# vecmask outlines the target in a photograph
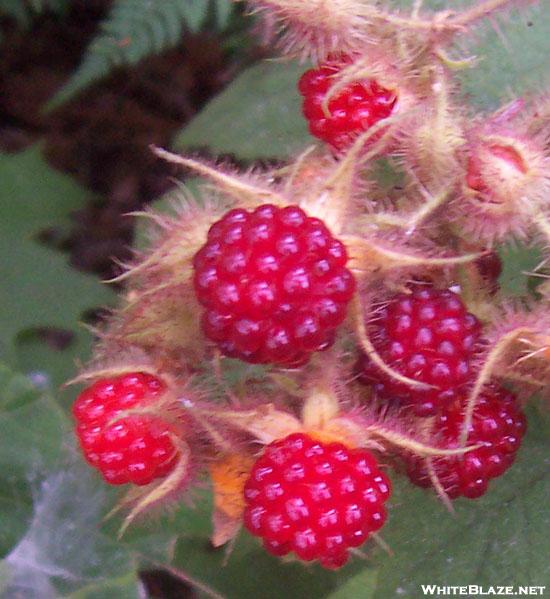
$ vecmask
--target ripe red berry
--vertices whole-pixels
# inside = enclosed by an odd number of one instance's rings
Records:
[[[324,568],[335,569],[345,564],[348,558],[348,549],[363,544],[369,535],[382,527],[386,519],[384,504],[391,494],[390,482],[379,469],[376,460],[368,451],[361,449],[350,449],[339,443],[325,443],[316,441],[306,434],[296,433],[268,445],[260,458],[255,462],[244,490],[246,506],[244,516],[245,527],[254,535],[261,537],[266,550],[277,557],[293,552],[303,561],[318,560]]]
[[[99,470],[107,482],[114,485],[133,483],[137,485],[145,485],[157,478],[166,476],[173,468],[177,460],[177,452],[169,437],[169,427],[161,419],[146,415],[129,415],[112,422],[121,412],[152,403],[165,391],[165,385],[161,380],[147,373],[137,372],[99,380],[80,394],[72,407],[77,424],[76,432],[86,460],[93,466]]]
[[[332,61],[322,64],[319,68],[306,71],[301,77],[298,83],[298,89],[304,98],[303,113],[309,124],[310,134],[330,144],[337,150],[343,150],[350,146],[358,135],[366,131],[379,121],[390,116],[395,106],[397,98],[394,92],[382,87],[374,80],[370,79],[350,84],[335,94],[328,103],[329,117],[323,110],[322,104],[335,76],[346,64],[346,60],[338,62]]]
[[[194,257],[194,286],[198,300],[205,308],[202,321],[202,328],[206,336],[217,344],[225,355],[254,363],[275,363],[288,366],[304,363],[312,352],[328,348],[333,342],[335,330],[345,318],[347,306],[355,290],[355,279],[345,266],[348,258],[344,245],[333,236],[321,220],[309,217],[297,206],[278,207],[263,204],[252,212],[241,209],[231,210],[209,229],[207,242]]]
[[[486,492],[489,480],[500,476],[512,465],[526,429],[526,420],[513,395],[504,389],[494,385],[487,388],[480,397],[475,409],[467,440],[467,445],[483,444],[480,448],[466,453],[462,456],[438,457],[433,459],[434,470],[444,490],[451,499],[461,496],[473,499],[481,496]],[[463,419],[463,407],[459,401],[437,417],[437,424],[435,428],[444,447],[457,447]],[[407,472],[410,479],[414,484],[423,487],[430,487],[432,484],[424,461],[417,456],[406,456]]]
[[[426,288],[414,290],[411,295],[401,294],[391,300],[371,327],[373,344],[384,361],[393,369],[408,378],[432,385],[432,389],[416,389],[399,382],[384,373],[365,355],[360,356],[358,367],[361,382],[373,385],[378,396],[387,399],[391,398],[411,407],[418,416],[433,415],[460,396],[465,385],[471,380],[472,374],[471,362],[478,347],[481,325],[474,315],[468,313],[459,296],[451,291]]]

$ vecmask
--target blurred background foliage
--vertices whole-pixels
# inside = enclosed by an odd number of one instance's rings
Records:
[[[134,235],[134,218],[124,215],[159,199],[173,187],[174,170],[149,154],[150,143],[186,152],[220,156],[238,165],[281,162],[310,142],[294,85],[304,65],[266,60],[274,54],[254,37],[254,20],[244,16],[244,6],[223,0],[0,0],[0,522],[0,596],[29,598],[222,597],[362,598],[419,597],[421,584],[541,585],[549,582],[548,492],[548,419],[535,407],[531,408],[529,433],[515,468],[493,484],[492,492],[477,502],[458,502],[455,518],[431,495],[397,483],[384,536],[394,555],[374,545],[365,547],[366,560],[356,559],[338,573],[282,563],[264,553],[255,540],[242,533],[231,555],[210,547],[209,495],[206,489],[173,513],[134,526],[119,542],[116,538],[117,519],[103,521],[117,496],[77,457],[71,431],[70,404],[76,391],[60,387],[89,355],[92,337],[86,326],[97,323],[116,297],[116,289],[100,282],[118,272],[117,261],[127,259]],[[464,49],[480,57],[476,68],[463,73],[462,96],[487,111],[516,95],[537,91],[547,76],[543,64],[549,53],[550,12],[538,5],[526,12],[513,13],[478,32]],[[507,294],[522,299],[537,292],[526,275],[540,260],[536,248],[509,246],[500,249],[505,264],[500,283]],[[433,8],[458,7],[462,2],[432,1]]]

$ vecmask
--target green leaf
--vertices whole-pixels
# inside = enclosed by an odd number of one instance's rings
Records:
[[[340,573],[325,570],[317,565],[305,567],[303,563],[295,562],[283,563],[278,559],[268,554],[257,540],[244,531],[239,537],[234,548],[227,557],[225,548],[212,549],[206,532],[202,534],[180,539],[175,550],[174,565],[192,581],[196,581],[224,597],[256,597],[260,596],[264,599],[277,599],[286,596],[298,599],[329,597],[338,589],[340,583],[353,573],[357,574],[364,566],[361,560],[357,560]],[[364,594],[362,598],[369,599],[369,595]],[[340,599],[343,595],[335,595]]]
[[[5,410],[13,410],[21,407],[37,398],[40,392],[36,385],[26,376],[14,372],[4,364],[0,363],[0,413]]]
[[[6,555],[24,534],[32,518],[33,508],[32,487],[40,478],[40,473],[55,462],[59,455],[60,441],[63,430],[63,418],[57,407],[47,398],[36,399],[31,403],[25,400],[29,390],[21,386],[21,375],[12,374],[3,365],[2,370],[3,374],[0,384],[1,397],[12,395],[13,410],[0,413],[0,429],[2,433],[0,440],[0,512],[2,516],[2,525],[0,529],[0,556]],[[18,379],[19,393],[14,388],[14,383]]]
[[[476,44],[470,49],[481,60],[477,66],[464,72],[461,78],[466,94],[475,104],[491,109],[509,101],[516,95],[526,95],[530,92],[540,93],[548,80],[547,57],[550,53],[550,13],[541,2],[529,9],[521,12],[515,11],[506,16],[496,19],[484,26],[482,33],[476,32]]]
[[[528,273],[533,272],[542,260],[542,256],[541,251],[537,248],[531,247],[527,247],[521,244],[509,244],[499,248],[499,254],[502,261],[503,267],[499,282],[503,295],[508,297],[528,296],[530,289],[530,281],[534,277],[529,277]]]
[[[433,495],[400,483],[393,495],[389,521],[382,533],[396,555],[392,558],[378,554],[374,560],[380,567],[375,599],[383,599],[396,596],[413,597],[422,596],[420,584],[455,585],[547,585],[550,575],[550,564],[547,558],[550,551],[550,539],[547,533],[548,520],[547,497],[550,492],[550,472],[546,463],[550,444],[548,418],[533,408],[529,413],[529,431],[519,452],[516,463],[505,475],[491,482],[489,491],[483,498],[476,500],[461,499],[455,502],[456,516],[449,514]]]
[[[107,16],[100,26],[100,33],[95,37],[87,50],[82,63],[66,85],[57,93],[47,106],[49,110],[57,107],[93,82],[110,74],[116,67],[134,65],[144,58],[161,52],[180,43],[185,30],[199,31],[212,10],[211,0],[164,0],[160,1],[142,0],[115,0]],[[231,0],[218,0],[216,6],[217,24],[221,27],[225,26],[232,8]]]
[[[295,62],[264,62],[246,70],[225,90],[207,105],[176,139],[174,144],[176,149],[187,152],[192,148],[208,147],[213,153],[229,153],[246,160],[289,156],[312,141],[300,108],[301,101],[295,83],[306,67]]]
[[[59,15],[63,15],[68,9],[70,0],[30,0],[26,2],[22,0],[0,0],[0,15],[4,16],[8,16],[14,19],[20,28],[28,28],[33,18],[45,12],[52,12]]]
[[[379,569],[371,567],[372,568],[365,568],[358,573],[349,577],[333,592],[328,595],[328,599],[353,599],[361,597],[366,598],[372,597],[376,589]]]
[[[69,178],[53,170],[44,161],[37,146],[16,155],[0,155],[0,277],[2,284],[0,291],[0,358],[14,366],[25,360],[20,351],[19,342],[25,343],[25,334],[41,328],[55,327],[75,334],[75,339],[68,352],[54,350],[41,343],[39,352],[35,354],[36,362],[25,361],[25,371],[44,371],[51,377],[49,366],[50,360],[56,359],[55,376],[52,380],[54,385],[61,383],[74,369],[73,359],[88,349],[90,336],[78,325],[85,311],[109,303],[113,298],[112,292],[94,278],[79,272],[70,267],[65,256],[40,244],[35,237],[44,228],[67,221],[70,212],[82,206],[87,194]]]

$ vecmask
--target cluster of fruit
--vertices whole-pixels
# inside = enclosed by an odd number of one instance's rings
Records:
[[[226,354],[252,363],[268,362],[291,368],[331,345],[336,327],[342,323],[355,288],[344,245],[333,237],[321,221],[308,217],[297,205],[281,209],[264,204],[249,214],[246,210],[232,210],[211,226],[206,243],[194,256],[195,290],[204,309],[203,333]],[[387,519],[383,504],[389,498],[391,486],[370,452],[338,442],[317,441],[311,432],[290,434],[269,444],[251,468],[243,490],[245,527],[262,538],[268,551],[281,556],[292,550],[302,560],[318,559],[326,567],[340,567],[347,559],[347,548],[358,546]],[[414,291],[390,298],[373,323],[373,344],[385,363],[401,375],[431,385],[427,390],[411,388],[381,371],[364,353],[356,363],[361,381],[372,386],[376,396],[389,402],[398,402],[419,417],[431,417],[432,435],[441,440],[441,447],[458,447],[467,388],[475,372],[472,364],[480,345],[481,326],[476,317],[467,312],[458,294],[420,285]],[[100,471],[108,483],[145,485],[166,477],[176,467],[179,451],[172,438],[181,433],[185,418],[177,418],[178,406],[172,405],[173,423],[160,416],[159,403],[167,393],[167,385],[157,377],[143,372],[130,372],[115,377],[100,379],[82,393],[74,404],[78,435],[86,460]],[[503,473],[512,463],[525,429],[525,418],[511,393],[491,385],[478,400],[466,444],[480,446],[464,455],[434,458],[435,473],[448,496],[478,497],[485,492],[488,480]],[[413,452],[403,452],[411,482],[421,486],[433,485],[423,459]]]
[[[470,127],[450,98],[450,74],[443,49],[454,29],[451,21],[432,19],[446,35],[435,35],[421,49],[414,28],[427,21],[400,18],[398,32],[389,20],[380,27],[380,49],[347,47],[357,36],[353,19],[339,34],[321,29],[319,14],[285,19],[285,3],[272,0],[262,9],[274,11],[296,35],[289,48],[305,33],[315,57],[330,39],[342,53],[329,52],[318,67],[305,72],[298,83],[311,134],[328,145],[302,154],[284,169],[242,174],[158,150],[158,154],[211,180],[219,193],[195,206],[188,201],[174,218],[154,215],[159,234],[151,249],[122,275],[128,282],[120,311],[105,325],[93,364],[81,377],[95,381],[74,402],[77,433],[85,458],[112,485],[132,483],[142,489],[123,502],[130,510],[126,525],[144,510],[177,496],[203,475],[210,475],[214,494],[214,544],[228,542],[243,524],[276,557],[290,554],[335,570],[348,561],[349,553],[383,527],[392,487],[379,458],[418,486],[433,488],[446,503],[461,496],[473,500],[487,492],[488,482],[511,467],[527,427],[520,400],[501,383],[521,383],[533,391],[550,381],[547,302],[550,290],[541,291],[544,301],[530,312],[505,308],[498,291],[499,258],[490,248],[496,241],[534,229],[550,232],[541,198],[548,185],[544,148],[548,114],[514,103]],[[396,159],[408,184],[401,198],[381,198],[372,167],[380,157]],[[395,45],[415,52],[395,66],[384,59]],[[256,374],[248,392],[241,390],[250,373],[239,364],[263,365],[263,378]],[[239,374],[235,385],[224,379],[225,368]]]

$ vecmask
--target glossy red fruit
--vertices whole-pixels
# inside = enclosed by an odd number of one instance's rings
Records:
[[[254,363],[274,363],[290,367],[305,363],[312,352],[327,349],[333,342],[336,329],[345,318],[348,304],[355,290],[355,279],[346,266],[348,257],[344,245],[333,236],[321,220],[309,217],[297,206],[278,207],[263,204],[252,212],[241,209],[231,210],[210,228],[206,243],[194,256],[194,287],[198,299],[205,309],[202,320],[202,328],[206,336],[217,344],[225,355]]]
[[[382,527],[386,519],[384,504],[392,493],[389,480],[379,469],[376,460],[368,451],[361,449],[350,449],[339,443],[325,443],[316,441],[306,434],[296,433],[271,443],[254,465],[244,489],[245,504],[244,524],[251,533],[263,539],[264,546],[272,555],[281,556],[293,551],[300,560],[307,561],[318,560],[323,567],[334,570],[340,567],[348,560],[348,549],[363,544],[371,534]]]
[[[115,485],[129,483],[144,485],[151,483],[154,479],[166,476],[173,468],[177,460],[177,452],[169,437],[169,427],[160,419],[147,415],[129,415],[112,422],[121,412],[152,403],[165,391],[165,385],[161,380],[147,373],[136,372],[99,380],[80,394],[73,405],[73,413],[77,424],[76,431],[82,450],[87,461],[101,472],[106,482]]]
[[[460,296],[448,290],[439,290],[431,288],[415,289],[410,295],[402,294],[395,296],[381,312],[378,319],[371,324],[370,333],[376,350],[388,365],[408,378],[432,385],[432,389],[418,390],[397,381],[383,372],[365,355],[361,356],[358,363],[358,372],[362,382],[373,386],[377,396],[387,399],[392,399],[409,406],[420,416],[431,416],[461,396],[465,385],[472,379],[472,360],[479,346],[481,325],[475,316],[467,312]]]
[[[379,86],[375,80],[369,79],[348,85],[334,95],[328,103],[329,115],[325,114],[322,104],[335,76],[349,61],[330,61],[315,69],[310,69],[303,74],[298,83],[298,88],[303,98],[303,113],[309,124],[310,134],[326,142],[339,151],[348,148],[358,135],[366,131],[375,124],[391,115],[397,102],[396,93]]]
[[[434,470],[447,495],[452,499],[462,496],[473,499],[482,496],[487,490],[490,479],[501,476],[513,463],[526,429],[526,419],[516,400],[515,396],[503,388],[492,385],[482,394],[474,411],[472,424],[467,439],[467,445],[483,444],[480,448],[456,457],[438,457],[433,459]],[[463,406],[461,402],[457,402],[438,416],[435,430],[442,447],[457,447],[463,421]],[[414,484],[423,487],[432,486],[425,462],[417,456],[409,455],[406,459],[408,476]]]

